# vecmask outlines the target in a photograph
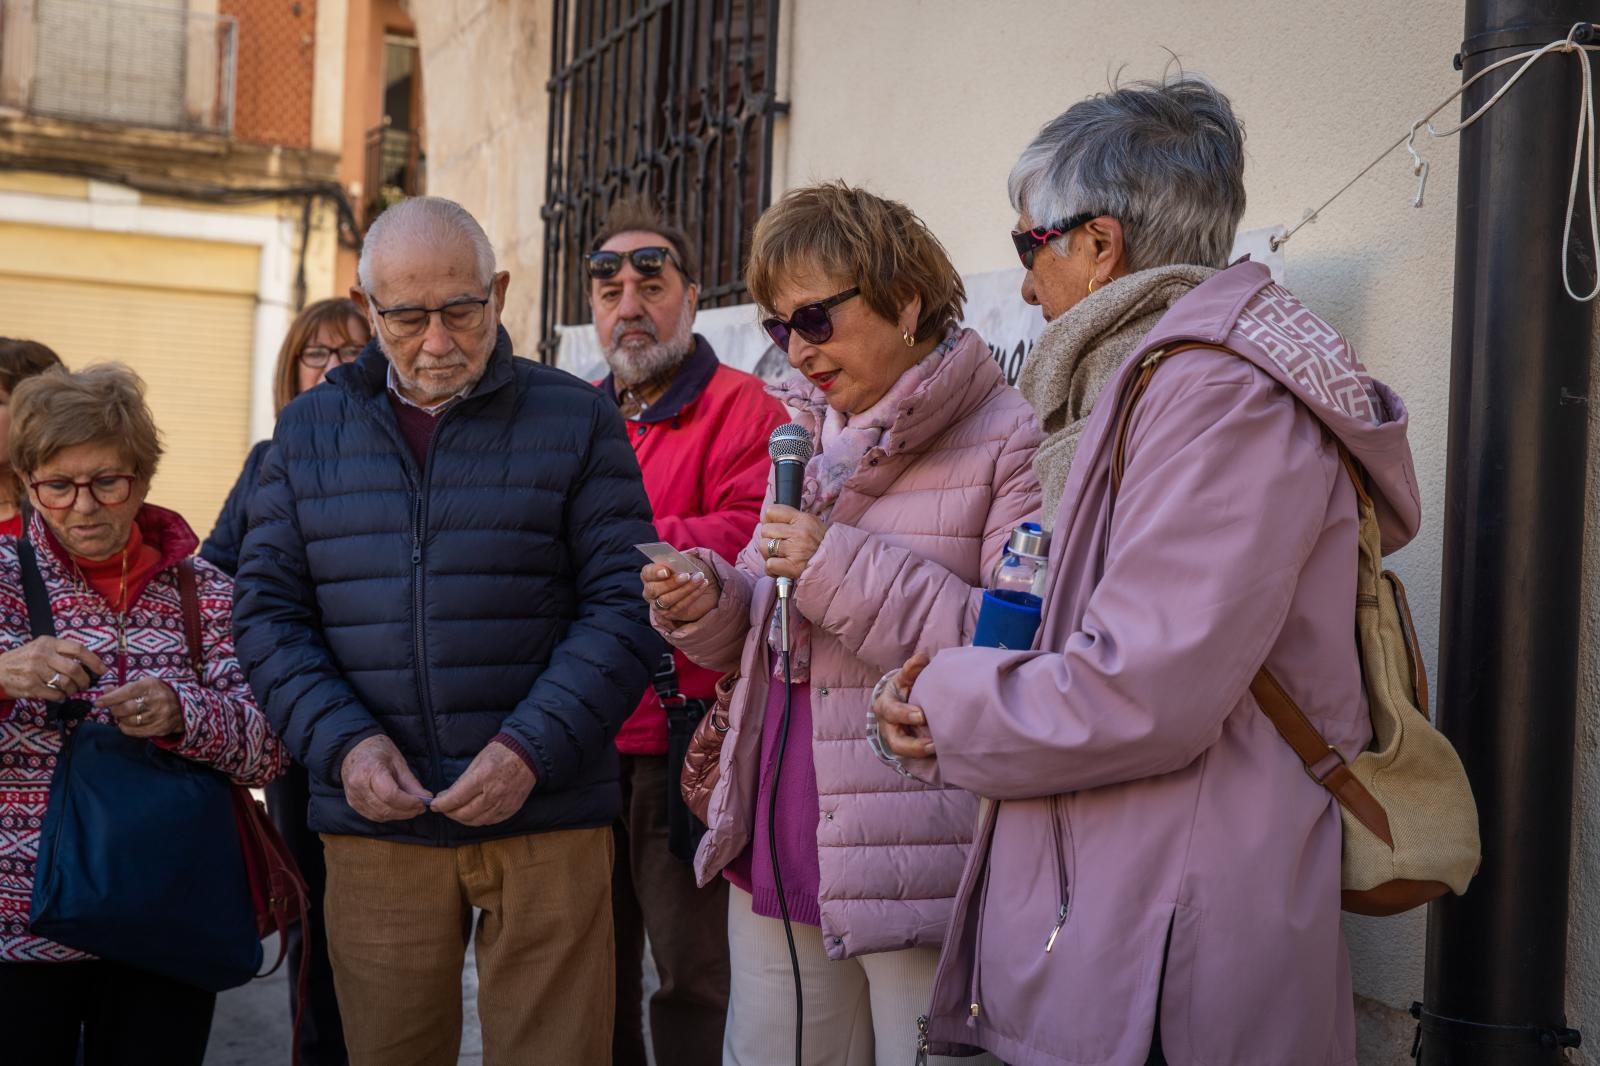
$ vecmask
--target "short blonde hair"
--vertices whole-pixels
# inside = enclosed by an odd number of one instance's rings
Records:
[[[147,481],[154,476],[162,451],[161,439],[145,398],[145,384],[133,370],[117,363],[95,365],[74,373],[58,367],[20,382],[11,399],[10,457],[13,470],[22,473],[34,473],[66,449],[84,444],[108,443],[117,445],[131,464],[134,475]]]
[[[784,280],[794,273],[815,269],[859,287],[862,300],[880,317],[896,322],[902,306],[914,296],[922,298],[916,340],[942,335],[960,320],[966,296],[962,281],[942,244],[908,206],[836,181],[791,190],[760,218],[754,232],[745,283],[760,306],[773,312],[773,301]]]

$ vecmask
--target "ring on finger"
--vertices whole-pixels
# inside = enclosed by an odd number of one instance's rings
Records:
[[[654,599],[654,605],[658,612],[665,613],[667,609],[659,596]]]
[[[59,672],[54,672],[48,681],[45,683],[47,687],[60,691],[60,683],[63,679],[63,675]]]
[[[775,558],[779,557],[780,553],[781,541],[777,538],[771,538],[767,543],[767,555],[769,559]]]
[[[134,702],[136,707],[141,713],[146,708],[147,698],[145,695],[139,695]]]
[[[136,714],[134,720],[136,725],[142,726],[144,722],[144,715],[143,712]]]

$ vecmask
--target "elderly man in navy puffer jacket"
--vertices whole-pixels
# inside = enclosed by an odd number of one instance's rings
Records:
[[[455,1064],[460,1036],[460,974],[474,914],[485,1062],[608,1063],[614,988],[610,900],[611,826],[620,808],[614,735],[648,684],[647,666],[661,655],[640,596],[636,544],[656,539],[638,466],[614,403],[568,374],[515,357],[499,320],[508,283],[481,228],[459,204],[422,197],[390,207],[368,232],[353,297],[369,317],[374,339],[364,354],[285,408],[249,515],[235,616],[240,658],[274,727],[311,776],[310,826],[323,835],[328,869],[326,931],[354,1066]]]

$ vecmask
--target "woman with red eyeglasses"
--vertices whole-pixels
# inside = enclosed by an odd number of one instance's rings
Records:
[[[269,812],[306,880],[308,891],[307,929],[297,925],[289,932],[288,963],[290,973],[300,973],[302,950],[311,950],[305,1001],[298,1004],[298,988],[290,982],[290,1012],[300,1012],[300,1062],[307,1066],[343,1066],[347,1062],[342,1020],[335,995],[331,965],[327,953],[322,906],[326,877],[321,840],[307,825],[310,788],[306,769],[295,762],[266,789]],[[322,383],[330,369],[354,361],[371,338],[366,319],[349,298],[330,298],[310,304],[295,318],[279,351],[274,380],[275,409],[278,414],[299,395]],[[271,441],[266,439],[253,446],[240,475],[199,555],[231,576],[238,571],[240,550],[248,525],[248,511]]]
[[[204,561],[194,565],[204,668],[198,676],[190,658],[178,569],[198,540],[181,515],[144,502],[162,450],[139,378],[125,366],[101,365],[72,374],[56,368],[20,383],[11,399],[11,458],[32,510],[26,526],[58,635],[32,637],[15,538],[0,538],[0,642],[0,765],[0,995],[7,1024],[1,1041],[6,1061],[41,1066],[69,1066],[78,1061],[126,1066],[199,1066],[205,1055],[215,993],[118,962],[94,958],[30,932],[29,919],[36,855],[62,736],[50,706],[71,697],[89,702],[91,717],[221,771],[242,786],[261,786],[277,775],[288,759],[250,692],[234,652],[231,618],[234,585],[228,576]],[[175,908],[193,905],[180,897],[169,902]]]
[[[847,1064],[910,1063],[977,811],[974,795],[925,785],[879,762],[862,738],[871,689],[909,653],[964,644],[972,637],[982,587],[1015,525],[1036,516],[1040,494],[1031,464],[1041,434],[1024,399],[1007,385],[982,337],[958,325],[965,296],[960,277],[937,239],[907,207],[840,182],[793,190],[762,218],[755,231],[746,282],[769,317],[763,325],[797,372],[772,390],[815,444],[798,509],[768,503],[754,538],[734,563],[696,548],[717,579],[680,580],[652,565],[643,571],[656,625],[693,660],[718,671],[741,667],[696,868],[702,883],[720,875],[731,883],[728,928],[732,981],[723,1062],[750,1066],[792,1061],[795,1043],[795,997],[785,918],[792,930],[803,998],[803,1061]],[[793,581],[788,687],[774,609],[780,577]]]

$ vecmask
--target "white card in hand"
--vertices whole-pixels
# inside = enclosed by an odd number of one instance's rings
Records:
[[[678,551],[666,542],[654,542],[634,546],[643,554],[654,563],[670,568],[674,574],[689,574],[700,573],[711,579],[712,575],[707,567],[697,560]]]

